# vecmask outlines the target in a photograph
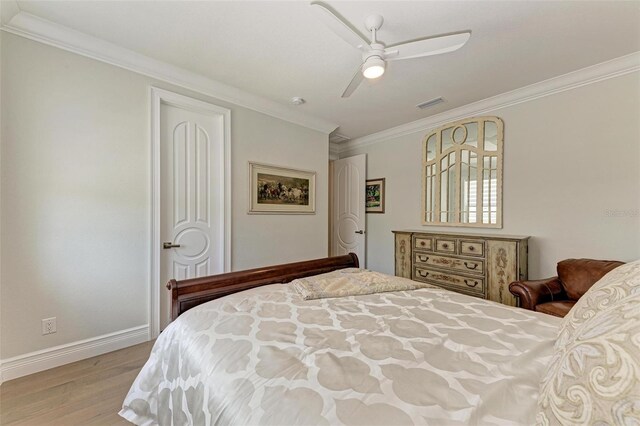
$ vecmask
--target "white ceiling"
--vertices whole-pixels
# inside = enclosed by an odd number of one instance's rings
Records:
[[[345,2],[331,1],[327,3],[364,33],[363,20],[371,13],[380,13],[386,19],[378,38],[388,45],[425,36],[468,30],[472,31],[471,39],[461,50],[444,55],[390,63],[384,76],[375,81],[367,81],[348,99],[339,97],[360,64],[360,54],[335,35],[314,17],[307,1],[163,2],[101,2],[21,1],[17,2],[22,10],[130,49],[281,103],[287,103],[292,96],[301,96],[308,102],[299,107],[308,113],[340,124],[339,133],[355,138],[405,123],[640,50],[640,2],[607,1],[603,2],[564,1],[560,2],[510,1],[429,2],[425,1]],[[445,97],[446,102],[426,110],[419,110],[414,105],[439,96]]]

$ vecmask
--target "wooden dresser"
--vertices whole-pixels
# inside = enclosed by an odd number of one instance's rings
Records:
[[[510,305],[517,306],[517,299],[509,292],[508,287],[511,282],[528,278],[527,273],[528,236],[515,236],[412,231],[393,231],[395,238],[395,275],[432,284],[458,292]]]

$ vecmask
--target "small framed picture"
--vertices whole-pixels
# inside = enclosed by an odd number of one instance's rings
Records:
[[[380,178],[378,179],[374,179],[366,180],[366,213],[385,213],[385,178]]]
[[[249,209],[249,214],[315,214],[315,186],[316,172],[299,170],[253,162],[249,162],[249,180],[250,184]]]

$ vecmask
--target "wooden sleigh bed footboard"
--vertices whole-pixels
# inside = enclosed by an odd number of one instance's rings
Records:
[[[353,267],[359,267],[358,257],[353,252],[347,255],[324,258],[252,269],[178,281],[173,279],[167,283],[167,287],[172,293],[171,317],[174,321],[178,316],[189,309],[206,302],[231,294],[252,288],[269,284],[286,283],[299,278],[330,272],[335,270]]]

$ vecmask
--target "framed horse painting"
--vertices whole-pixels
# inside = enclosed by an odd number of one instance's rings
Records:
[[[248,213],[253,214],[315,214],[315,187],[316,173],[311,171],[299,170],[259,163],[249,162],[249,176],[250,188]]]

